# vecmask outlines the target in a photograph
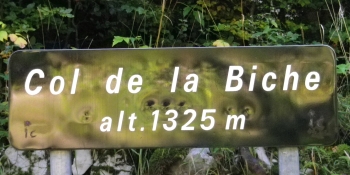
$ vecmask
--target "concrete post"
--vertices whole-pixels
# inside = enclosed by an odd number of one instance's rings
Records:
[[[72,166],[71,151],[63,150],[51,150],[50,153],[50,174],[53,175],[72,175]]]
[[[298,175],[300,174],[299,163],[299,157],[298,148],[296,147],[283,147],[285,148],[280,148],[278,149],[279,153],[279,174],[284,175]]]

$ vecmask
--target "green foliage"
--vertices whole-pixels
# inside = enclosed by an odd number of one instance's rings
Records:
[[[348,64],[338,64],[337,67],[336,73],[339,74],[343,75],[347,75],[350,67],[350,63],[346,63]]]
[[[118,44],[123,42],[125,43],[129,46],[131,44],[133,48],[145,48],[149,47],[146,45],[142,45],[142,38],[140,36],[134,37],[126,37],[118,36],[114,36],[113,43],[112,42],[112,47],[113,47]]]
[[[340,126],[340,137],[339,139],[341,143],[345,143],[350,144],[350,97],[348,96],[344,96],[339,94],[338,97],[339,102],[338,107],[338,118]]]
[[[247,20],[243,21],[241,20],[233,21],[228,24],[219,24],[216,28],[220,31],[224,31],[232,33],[233,37],[238,39],[238,42],[243,40],[243,43],[248,42],[245,44],[254,45],[262,45],[260,46],[269,45],[295,44],[300,44],[300,35],[290,31],[286,32],[279,28],[277,22],[272,18],[266,18],[263,20]],[[233,44],[236,45],[238,44]]]
[[[27,43],[29,48],[35,48],[37,49],[45,46],[38,42],[36,42],[36,36],[29,37],[30,34],[35,32],[39,29],[42,29],[42,35],[37,35],[44,38],[44,24],[49,31],[52,24],[58,35],[59,35],[61,29],[66,30],[68,26],[64,24],[63,18],[71,18],[75,17],[71,13],[72,9],[61,7],[57,7],[51,8],[51,6],[45,5],[36,5],[36,3],[32,3],[24,5],[20,5],[14,2],[4,0],[1,8],[5,10],[1,14],[3,17],[0,23],[1,28],[0,31],[0,51],[13,52],[13,46],[17,46],[23,48],[27,46]],[[9,36],[12,43],[5,43],[8,41]],[[17,37],[15,39],[10,35],[12,34]]]
[[[188,149],[181,148],[167,149],[161,148],[157,148],[153,153],[149,160],[150,168],[149,166],[151,174],[156,175],[163,175],[169,173],[170,168],[180,162],[185,158],[188,152]]]
[[[2,30],[1,32],[0,30],[0,41],[2,42],[6,41],[8,37],[8,33],[7,32]]]
[[[350,159],[349,154],[350,150],[350,146],[346,144],[340,144],[340,145],[329,147],[305,147],[307,148],[301,150],[300,153],[301,159],[303,164],[303,168],[308,169],[312,169],[315,173],[316,174],[322,174],[320,175],[327,174],[345,174],[349,173],[350,165]]]
[[[349,73],[349,68],[350,56],[349,54],[350,50],[348,49],[350,44],[350,31],[349,33],[350,25],[350,16],[344,14],[344,7],[342,7],[341,2],[340,0],[338,1],[339,9],[335,9],[335,7],[330,3],[326,1],[327,8],[331,18],[331,22],[326,26],[330,29],[326,33],[328,39],[329,37],[329,41],[330,45],[332,45],[335,50],[337,55],[337,60],[341,63],[337,65],[337,74],[347,77],[348,77]]]
[[[3,8],[7,9],[3,12],[4,18],[4,24],[8,23],[8,30],[13,32],[20,33],[26,33],[35,31],[40,28],[44,24],[50,24],[51,20],[55,22],[56,15],[61,18],[65,17],[70,18],[75,17],[71,13],[73,9],[68,9],[61,7],[51,8],[45,5],[44,6],[40,5],[37,6],[35,3],[30,3],[24,7],[19,5],[14,2],[3,3],[5,4]]]

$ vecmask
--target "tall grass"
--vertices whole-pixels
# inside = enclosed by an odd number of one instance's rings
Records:
[[[349,55],[350,47],[350,32],[349,34],[350,26],[350,19],[346,15],[345,10],[340,1],[340,0],[337,1],[337,6],[336,8],[332,1],[330,3],[326,0],[325,1],[326,6],[332,21],[331,27],[327,30],[331,31],[329,32],[329,42],[332,43],[337,55],[337,60],[340,64],[337,65],[337,73],[341,75],[341,78],[338,83],[339,87],[338,88],[339,91],[343,91],[341,92],[347,94],[350,92],[349,80],[350,58],[350,53]],[[320,23],[320,27],[322,27],[322,31],[324,31],[323,27]],[[323,35],[325,34],[320,34]]]

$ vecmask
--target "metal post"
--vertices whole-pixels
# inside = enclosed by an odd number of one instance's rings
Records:
[[[63,150],[51,150],[50,153],[50,169],[51,175],[72,175],[72,164],[71,155],[71,151]]]
[[[298,175],[300,174],[299,165],[299,157],[298,148],[296,147],[283,147],[285,148],[280,148],[278,149],[279,153],[279,174],[284,175]]]

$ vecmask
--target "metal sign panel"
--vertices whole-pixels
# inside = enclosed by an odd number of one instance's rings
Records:
[[[69,50],[32,50],[15,52],[11,57],[9,65],[10,75],[10,111],[9,124],[10,140],[13,146],[19,149],[49,149],[114,148],[147,147],[185,147],[258,146],[282,146],[331,144],[337,137],[335,61],[333,50],[326,46],[279,46],[272,47],[189,48],[133,49]]]

